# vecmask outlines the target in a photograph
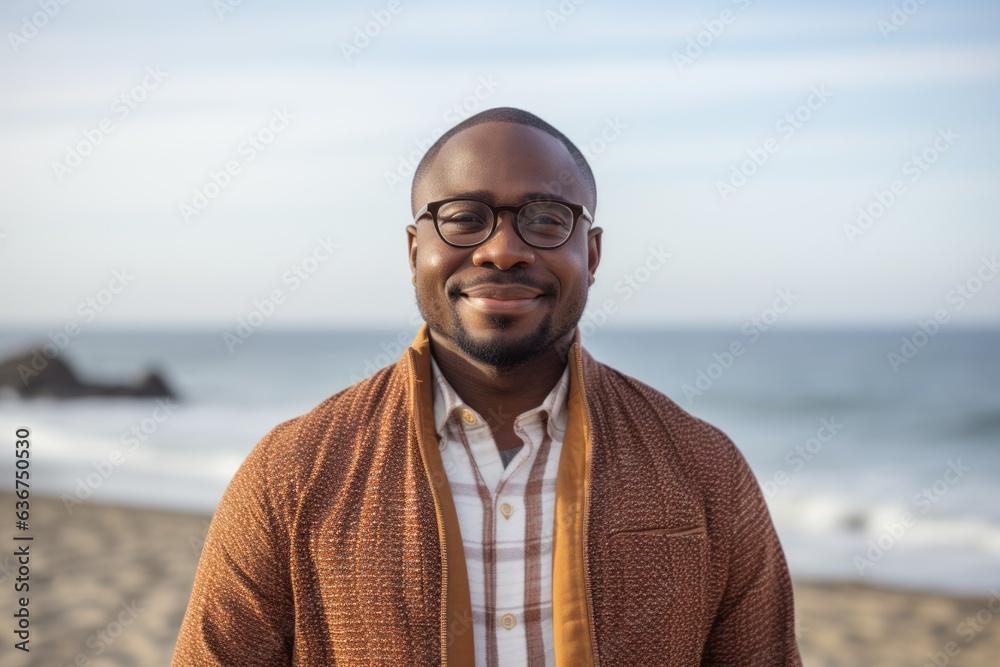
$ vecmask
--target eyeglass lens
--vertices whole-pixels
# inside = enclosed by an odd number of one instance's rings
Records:
[[[482,242],[488,237],[493,228],[493,210],[485,203],[473,200],[458,200],[442,204],[437,213],[437,223],[441,234],[450,243],[461,246],[471,246]],[[558,202],[534,202],[522,207],[517,218],[518,229],[526,242],[541,248],[555,246],[565,241],[572,231],[574,214],[568,207]]]

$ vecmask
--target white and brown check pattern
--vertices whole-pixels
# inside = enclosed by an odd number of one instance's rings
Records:
[[[514,429],[525,444],[505,468],[489,425],[509,416],[497,414],[480,415],[460,398],[432,359],[435,422],[444,466],[452,490],[464,545],[470,589],[477,667],[551,666],[555,664],[552,619],[552,545],[557,467],[566,426],[569,379],[568,367],[541,405],[514,418]]]

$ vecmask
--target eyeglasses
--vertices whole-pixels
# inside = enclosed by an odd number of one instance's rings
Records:
[[[561,246],[571,237],[578,219],[584,215],[588,221],[593,222],[593,218],[585,206],[556,200],[531,200],[515,206],[494,206],[481,200],[466,198],[455,198],[428,203],[418,211],[415,221],[430,213],[440,238],[448,245],[465,248],[480,245],[491,237],[497,229],[500,211],[514,212],[514,229],[519,238],[530,246],[541,249],[551,249]]]

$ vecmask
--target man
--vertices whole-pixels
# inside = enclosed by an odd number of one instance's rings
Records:
[[[473,116],[446,133],[428,152],[415,174],[412,193],[414,223],[407,228],[410,267],[424,324],[401,361],[338,393],[306,415],[280,425],[259,443],[234,477],[210,526],[173,665],[628,665],[800,665],[794,634],[792,591],[784,557],[758,486],[745,460],[723,433],[686,413],[657,391],[594,360],[580,345],[578,324],[600,259],[602,229],[593,225],[597,194],[587,161],[567,138],[535,115],[503,107]]]

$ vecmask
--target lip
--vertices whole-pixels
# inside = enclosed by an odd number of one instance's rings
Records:
[[[525,285],[510,284],[506,285],[480,285],[463,292],[462,299],[465,303],[478,310],[490,313],[523,313],[538,306],[540,302],[540,297],[545,295],[542,291]]]
[[[474,297],[463,294],[462,298],[464,302],[479,310],[494,313],[510,313],[525,312],[537,306],[541,300],[537,297],[522,299],[500,299],[485,297]]]
[[[544,293],[539,289],[520,284],[508,284],[504,285],[490,284],[485,284],[476,286],[462,292],[462,295],[471,298],[479,298],[491,300],[507,301],[530,300],[542,295]]]

